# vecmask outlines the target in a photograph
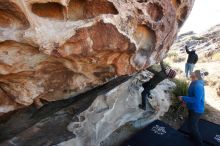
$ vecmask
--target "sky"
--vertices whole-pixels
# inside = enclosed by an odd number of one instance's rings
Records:
[[[197,33],[201,33],[207,30],[211,27],[217,24],[220,24],[220,0],[195,0],[194,6],[188,18],[185,23],[181,29],[179,34],[181,34],[189,31],[193,31]]]

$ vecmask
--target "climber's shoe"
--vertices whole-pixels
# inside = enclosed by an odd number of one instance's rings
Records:
[[[139,104],[139,108],[143,110],[146,110],[146,106],[144,106],[141,104]]]

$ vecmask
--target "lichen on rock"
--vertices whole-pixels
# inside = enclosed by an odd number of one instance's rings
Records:
[[[37,103],[41,100],[50,101],[61,100],[85,91],[96,86],[101,85],[115,77],[123,75],[131,75],[142,70],[159,61],[165,57],[166,53],[173,42],[180,27],[183,23],[191,10],[194,0],[122,0],[118,1],[112,0],[48,0],[41,1],[37,0],[22,0],[18,1],[14,0],[0,0],[0,74],[0,114],[5,113],[26,106],[30,105],[35,102]]]

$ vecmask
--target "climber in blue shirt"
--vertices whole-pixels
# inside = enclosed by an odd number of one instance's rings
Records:
[[[194,112],[199,113],[203,113],[204,111],[204,81],[202,80],[194,80],[196,81],[192,81],[189,87],[188,92],[188,96],[183,96],[182,99],[186,104],[188,109],[193,111]]]
[[[200,134],[198,126],[198,122],[201,116],[204,112],[204,101],[205,95],[204,86],[204,82],[203,77],[209,74],[206,72],[204,73],[199,70],[197,70],[191,74],[191,79],[192,81],[188,89],[188,96],[180,96],[178,97],[180,101],[182,101],[187,107],[189,111],[188,120],[188,127],[190,131],[192,139],[194,140],[196,146],[203,146],[203,143],[202,138]]]

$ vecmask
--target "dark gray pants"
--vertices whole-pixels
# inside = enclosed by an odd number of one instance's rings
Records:
[[[141,93],[142,97],[142,107],[145,108],[146,108],[146,101],[150,94],[150,91],[147,89],[143,89],[145,90]]]
[[[195,146],[203,146],[203,141],[201,135],[199,131],[198,124],[200,118],[202,114],[193,112],[194,111],[189,110],[188,121],[188,126],[190,133],[192,139],[193,139]]]

